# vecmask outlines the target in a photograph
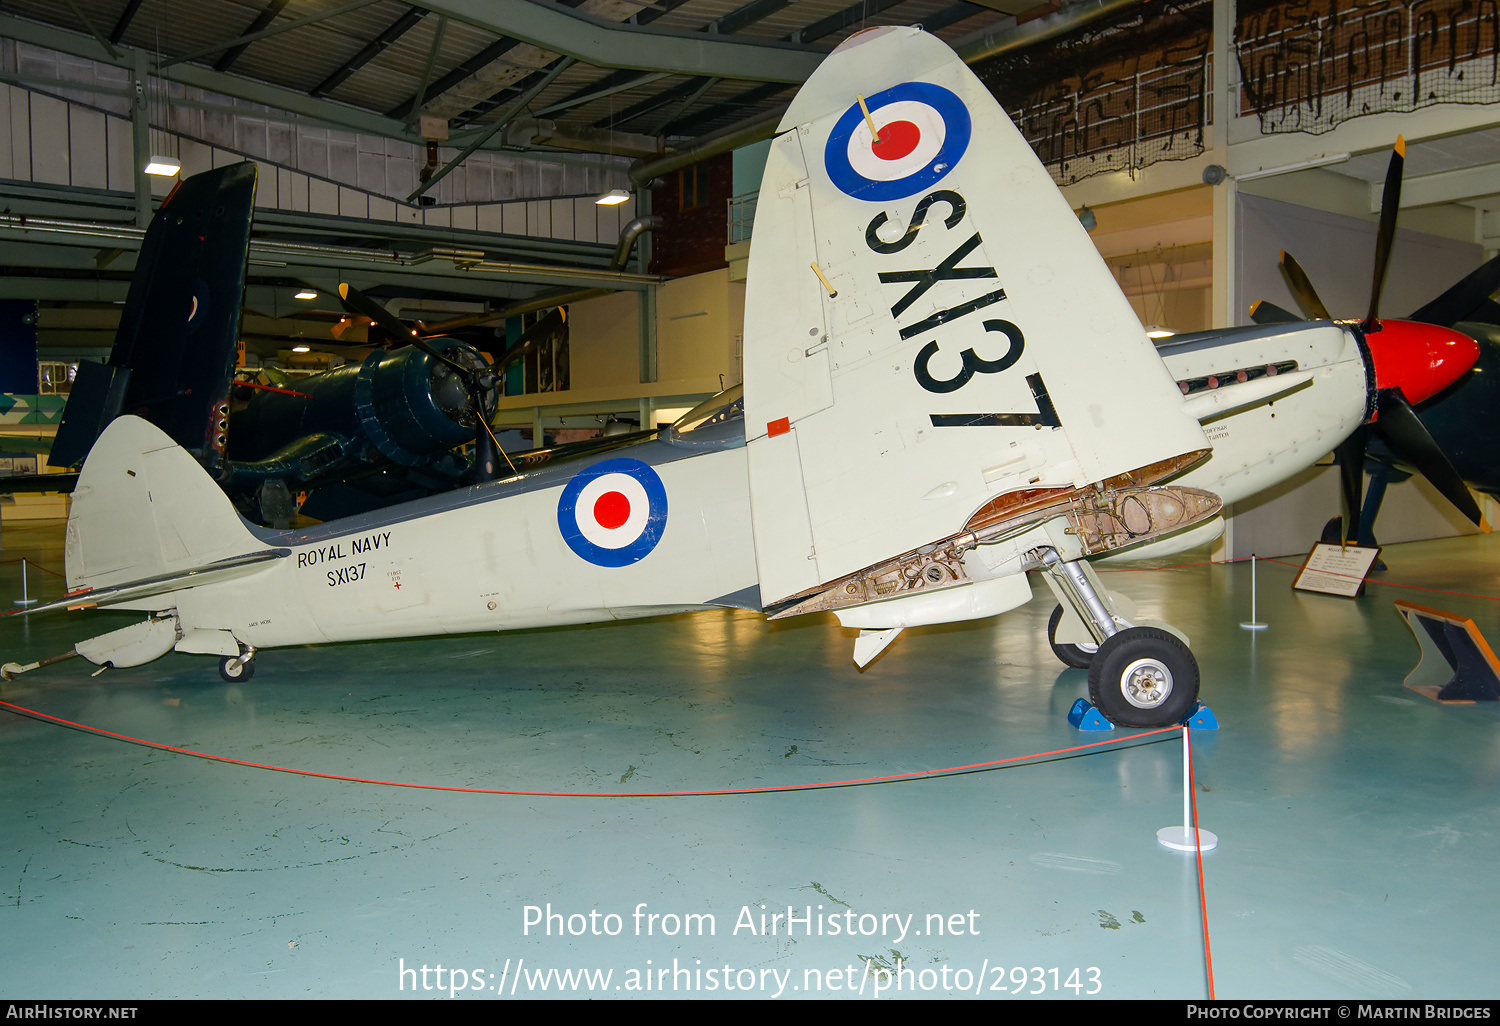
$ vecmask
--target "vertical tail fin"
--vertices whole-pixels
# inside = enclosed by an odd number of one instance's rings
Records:
[[[147,229],[108,364],[83,363],[58,430],[48,463],[55,467],[80,465],[105,427],[119,414],[135,414],[149,420],[205,465],[214,466],[223,449],[220,410],[229,390],[235,364],[256,179],[256,164],[247,161],[193,176],[174,189]]]
[[[160,429],[142,419],[124,415],[108,426],[95,443],[74,490],[65,544],[67,582],[70,590],[86,587],[96,590],[184,572],[266,548],[246,527],[228,498],[201,466]]]

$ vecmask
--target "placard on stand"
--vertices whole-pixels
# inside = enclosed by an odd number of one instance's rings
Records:
[[[1379,554],[1380,548],[1330,543],[1318,543],[1311,550],[1292,586],[1296,590],[1310,591],[1353,598],[1360,594],[1366,577]]]

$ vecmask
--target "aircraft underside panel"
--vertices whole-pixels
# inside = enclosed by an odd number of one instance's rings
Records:
[[[1111,274],[1033,152],[976,78],[939,42],[912,28],[869,32],[845,60],[830,59],[798,95],[768,162],[759,199],[747,296],[745,355],[746,426],[762,594],[768,603],[957,533],[983,504],[1008,492],[1081,486],[1209,447]],[[885,83],[857,95],[845,76],[884,68]],[[800,531],[788,530],[803,494],[815,566]],[[833,403],[815,402],[827,375]]]

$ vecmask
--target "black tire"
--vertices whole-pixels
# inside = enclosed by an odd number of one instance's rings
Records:
[[[253,660],[249,661],[244,660],[240,657],[226,657],[221,658],[219,665],[219,674],[224,681],[231,683],[245,683],[254,675],[255,664]]]
[[[1063,607],[1059,604],[1054,609],[1049,619],[1047,630],[1048,641],[1056,657],[1067,666],[1082,669],[1089,669],[1098,650],[1098,645],[1083,646],[1065,643],[1059,643],[1056,639],[1056,631],[1064,612]]]
[[[1199,688],[1199,670],[1191,651],[1175,636],[1159,628],[1135,627],[1115,634],[1101,645],[1090,668],[1089,689],[1092,702],[1106,718],[1117,725],[1131,727],[1163,727],[1179,724],[1195,709]]]

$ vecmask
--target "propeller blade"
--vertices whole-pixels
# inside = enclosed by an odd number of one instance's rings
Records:
[[[1477,526],[1482,523],[1482,514],[1466,486],[1401,391],[1395,388],[1381,390],[1377,399],[1377,418],[1375,423],[1393,454],[1399,459],[1415,467],[1444,497]]]
[[[398,339],[415,339],[417,333],[378,302],[347,283],[340,283],[338,291],[344,306],[352,313],[368,317],[386,331]]]
[[[415,330],[403,322],[377,301],[347,283],[340,283],[338,291],[345,307],[354,313],[368,317],[378,325],[398,339],[405,340],[433,358],[444,363],[468,380],[472,379],[475,370],[447,356],[434,347]]]
[[[1290,287],[1303,310],[1311,319],[1332,320],[1332,316],[1319,297],[1309,278],[1296,260],[1287,251],[1281,251],[1281,267]]]
[[[499,477],[500,451],[495,438],[488,424],[489,409],[485,401],[485,394],[489,389],[481,386],[476,379],[472,384],[469,392],[476,420],[476,432],[473,475],[471,483],[480,483],[495,480]]]
[[[1253,304],[1249,311],[1252,321],[1257,324],[1269,324],[1295,322],[1301,321],[1301,318],[1282,308],[1265,300],[1260,300]]]
[[[1404,137],[1398,136],[1388,167],[1384,187],[1376,245],[1371,295],[1368,313],[1363,325],[1365,331],[1377,330],[1378,326],[1378,307],[1396,226],[1404,167]]]
[[[1342,523],[1341,528],[1342,541],[1347,543],[1355,540],[1358,517],[1361,507],[1361,494],[1363,490],[1363,471],[1365,448],[1368,428],[1362,425],[1334,450],[1340,469]]]
[[[1461,321],[1481,319],[1471,315],[1485,304],[1500,285],[1500,254],[1479,267],[1439,296],[1414,312],[1408,319],[1450,327]]]
[[[493,370],[498,373],[531,353],[557,329],[565,320],[562,308],[558,308],[550,314],[539,320],[522,334],[496,361]]]

